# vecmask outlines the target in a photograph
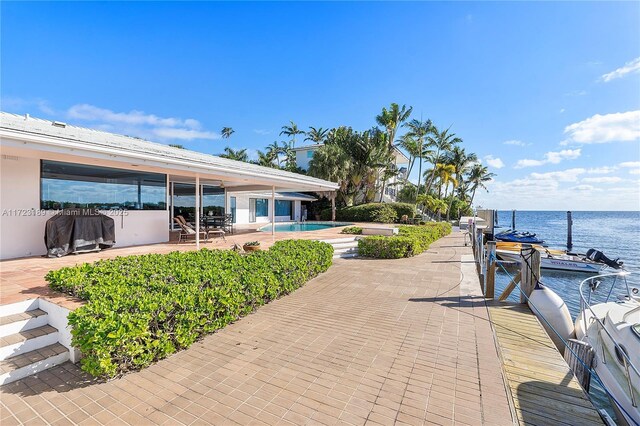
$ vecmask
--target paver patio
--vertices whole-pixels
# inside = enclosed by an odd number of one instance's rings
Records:
[[[38,424],[263,424],[513,424],[488,313],[475,277],[461,261],[471,250],[463,245],[462,234],[455,233],[433,244],[427,253],[407,260],[339,260],[326,272],[292,294],[270,304],[179,353],[144,370],[106,383],[94,383],[73,364],[66,364],[1,388],[2,426],[19,423]]]

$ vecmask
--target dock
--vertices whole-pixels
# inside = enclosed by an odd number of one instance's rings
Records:
[[[538,319],[525,301],[535,286],[535,276],[540,277],[540,259],[537,253],[531,257],[530,262],[512,280],[502,294],[496,297],[494,292],[496,267],[495,242],[484,243],[484,226],[472,226],[469,231],[476,269],[481,289],[486,300],[490,320],[503,371],[503,375],[514,422],[524,425],[543,425],[548,424],[575,425],[602,425],[603,421],[596,409]],[[520,293],[520,303],[504,301],[511,292]]]
[[[520,424],[531,425],[549,424],[584,425],[602,425],[602,420],[571,371],[536,317],[526,305],[494,301],[489,303],[489,313],[496,339],[503,367],[503,372],[512,403],[512,409]]]

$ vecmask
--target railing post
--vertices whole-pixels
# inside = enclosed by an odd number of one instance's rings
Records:
[[[487,253],[488,251],[485,283],[485,297],[492,299],[494,298],[495,286],[496,260],[496,241],[489,241],[487,244]]]
[[[524,294],[521,293],[520,298],[520,303],[527,303],[527,299],[531,294],[536,284],[536,280],[540,278],[540,253],[537,249],[533,248],[528,244],[523,244],[521,251],[521,289]]]

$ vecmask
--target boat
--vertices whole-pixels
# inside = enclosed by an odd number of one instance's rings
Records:
[[[640,425],[640,293],[639,288],[630,288],[627,280],[628,272],[600,275],[583,280],[580,285],[581,311],[575,322],[575,330],[576,338],[593,348],[594,358],[592,368],[606,389],[620,424]],[[624,294],[617,296],[616,300],[611,300],[614,288],[624,283]],[[607,298],[600,298],[601,303],[591,303],[600,288]]]
[[[537,244],[542,244],[545,242],[538,238],[535,233],[517,231],[515,230],[506,230],[494,235],[494,238],[499,241],[514,242],[520,243]]]
[[[609,268],[616,269],[621,269],[624,263],[617,259],[613,260],[607,257],[600,251],[591,248],[586,254],[573,253],[562,250],[549,249],[541,245],[530,245],[541,253],[541,268],[546,269],[568,271],[573,272],[600,273]],[[502,242],[498,241],[496,245],[496,255],[500,260],[515,261],[520,261],[520,253],[523,247],[522,243]]]

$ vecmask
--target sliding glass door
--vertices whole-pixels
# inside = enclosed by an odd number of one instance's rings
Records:
[[[184,217],[189,222],[195,222],[195,195],[196,189],[195,184],[171,182],[171,209],[172,215],[171,220],[173,225],[173,218],[179,215]],[[223,216],[225,212],[225,192],[224,188],[211,185],[201,185],[200,216]]]

